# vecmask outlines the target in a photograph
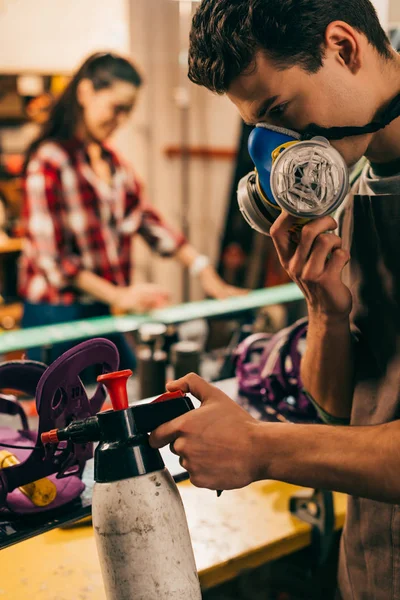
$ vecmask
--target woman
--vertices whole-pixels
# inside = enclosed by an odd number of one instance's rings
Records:
[[[26,242],[20,264],[20,294],[25,299],[23,327],[70,321],[109,314],[112,307],[124,312],[142,312],[164,306],[169,300],[169,291],[156,284],[133,284],[131,278],[132,267],[131,254],[132,237],[140,234],[152,248],[162,256],[174,256],[200,278],[207,294],[220,299],[237,292],[221,280],[204,256],[199,255],[180,233],[174,232],[154,209],[145,202],[141,185],[131,171],[105,144],[114,131],[127,120],[136,102],[142,79],[136,68],[126,59],[109,53],[92,55],[79,69],[64,92],[55,104],[40,136],[32,145],[28,153],[25,170],[23,219],[26,233]],[[118,346],[121,357],[121,368],[131,367],[134,360],[130,347],[122,335],[109,336]],[[59,345],[54,350],[52,360],[68,347]],[[30,357],[39,359],[39,349],[30,353]]]

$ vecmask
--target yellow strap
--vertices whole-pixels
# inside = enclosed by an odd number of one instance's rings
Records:
[[[281,153],[282,152],[289,147],[298,143],[299,143],[299,140],[295,140],[293,141],[287,142],[281,145],[274,150],[271,155],[272,157],[272,161],[275,162],[275,161]]]
[[[57,495],[57,489],[54,483],[49,478],[43,478],[33,482],[19,487],[19,489],[24,495],[28,497],[35,506],[43,507],[48,505],[53,502]],[[0,468],[8,468],[20,464],[20,462],[16,456],[5,450],[0,452]]]

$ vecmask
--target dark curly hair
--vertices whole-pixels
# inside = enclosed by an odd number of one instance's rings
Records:
[[[261,50],[281,69],[299,65],[309,72],[316,72],[322,65],[324,54],[324,34],[329,23],[338,20],[344,21],[365,35],[369,42],[383,57],[390,58],[390,43],[380,24],[375,8],[369,0],[203,0],[194,16],[190,37],[189,64],[189,77],[191,81],[220,94],[227,92],[233,80],[253,64],[256,53]]]

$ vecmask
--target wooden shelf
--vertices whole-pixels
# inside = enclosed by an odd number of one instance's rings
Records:
[[[183,156],[188,156],[194,159],[194,158],[206,160],[233,160],[237,157],[237,152],[235,149],[227,148],[208,147],[200,146],[191,146],[186,149],[179,146],[167,146],[164,151],[165,155],[170,159],[175,158],[179,158]]]
[[[11,238],[4,243],[0,243],[0,254],[19,252],[22,250],[24,241],[23,239],[13,239]]]
[[[22,116],[12,116],[8,117],[4,116],[0,117],[0,127],[3,128],[20,126],[27,123],[29,119],[25,116],[21,115]]]

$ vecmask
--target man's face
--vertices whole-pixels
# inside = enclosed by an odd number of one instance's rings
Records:
[[[239,76],[230,86],[227,95],[236,106],[245,122],[253,124],[260,122],[291,129],[300,132],[312,123],[322,127],[345,126],[363,126],[373,120],[376,110],[373,95],[367,93],[371,83],[362,71],[354,75],[337,56],[327,54],[322,67],[315,74],[309,73],[299,66],[290,67],[284,70],[279,70],[270,59],[259,53],[256,57],[254,68]],[[353,165],[364,155],[372,138],[372,135],[361,135],[330,142],[340,152],[348,165]]]

